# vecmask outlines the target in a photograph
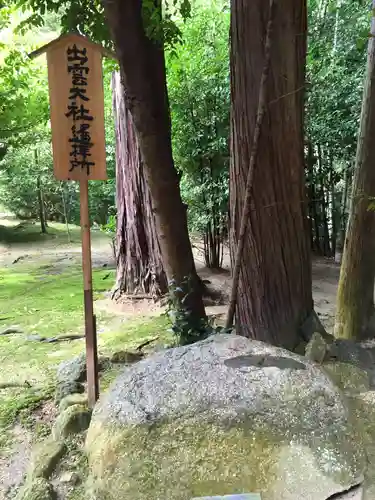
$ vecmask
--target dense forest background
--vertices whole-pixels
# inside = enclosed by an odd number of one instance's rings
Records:
[[[308,7],[309,24],[306,93],[306,124],[305,153],[311,247],[316,254],[340,258],[347,217],[359,122],[370,13],[360,2],[310,0]],[[173,149],[176,166],[181,176],[180,184],[183,200],[188,206],[188,218],[190,231],[202,238],[206,245],[206,262],[213,267],[220,267],[221,249],[219,245],[227,239],[228,210],[230,81],[229,76],[229,10],[224,3],[205,2],[193,6],[190,17],[176,21],[181,33],[179,40],[168,47],[166,55],[168,86],[172,117]],[[31,31],[27,22],[29,14],[2,7],[0,22],[4,25],[0,37],[0,195],[4,208],[26,218],[41,218],[72,223],[79,223],[79,205],[77,187],[74,183],[60,183],[53,179],[46,64],[43,58],[29,61],[27,53],[54,38],[60,33],[60,14],[47,13],[38,20],[35,13]],[[110,231],[115,231],[116,202],[115,197],[115,141],[112,102],[111,78],[117,64],[105,60],[104,73],[108,182],[91,182],[90,189],[91,214],[96,224]]]

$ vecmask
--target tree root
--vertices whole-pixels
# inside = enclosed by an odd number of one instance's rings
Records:
[[[31,386],[31,384],[27,381],[23,382],[8,382],[0,383],[0,390],[4,389],[13,388],[30,388]]]
[[[157,336],[153,338],[146,341],[139,345],[136,349],[138,351],[142,351],[143,348],[158,340],[159,338],[159,336]]]
[[[10,327],[0,332],[0,336],[4,336],[14,334],[19,334],[24,333],[23,331],[15,327]]]
[[[56,343],[65,341],[78,340],[85,338],[85,335],[71,334],[66,334],[68,335],[64,335],[53,337],[43,337],[36,335],[32,336],[32,335],[27,338],[27,340],[32,341],[43,343]]]

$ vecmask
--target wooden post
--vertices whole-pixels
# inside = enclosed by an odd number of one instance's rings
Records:
[[[86,353],[87,375],[88,399],[89,407],[93,408],[99,396],[97,357],[97,350],[96,327],[93,306],[92,271],[90,225],[88,195],[88,180],[80,180],[80,206],[81,224],[82,246],[82,262],[84,286],[84,302],[85,324]]]

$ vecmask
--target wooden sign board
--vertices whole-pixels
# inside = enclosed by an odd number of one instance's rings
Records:
[[[104,101],[102,67],[102,53],[96,45],[84,37],[74,34],[69,34],[46,46],[47,55],[53,154],[55,177],[60,180],[107,180],[106,167],[104,113]]]

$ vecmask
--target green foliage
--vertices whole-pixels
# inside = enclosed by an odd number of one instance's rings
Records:
[[[46,65],[42,58],[32,62],[27,58],[26,52],[32,49],[24,35],[14,35],[3,49],[4,63],[0,69],[0,193],[4,207],[20,216],[37,218],[39,214],[39,207],[37,195],[37,185],[39,181],[43,194],[45,210],[48,220],[65,221],[65,215],[69,222],[79,223],[79,196],[77,183],[60,183],[54,179],[49,122],[49,103]],[[113,124],[110,79],[112,66],[107,64],[104,84],[105,92],[105,107],[107,150],[107,166],[109,181],[99,183],[90,183],[90,211],[93,219],[99,224],[105,224],[109,214],[114,212],[115,173],[114,128]],[[56,18],[48,17],[51,25],[56,24]],[[20,42],[24,51],[14,49]]]
[[[75,30],[108,47],[113,48],[110,32],[105,20],[103,4],[100,0],[85,0],[78,2],[74,0],[8,0],[8,5],[15,5],[28,15],[19,25],[18,29],[22,34],[32,27],[43,27],[50,13],[60,14],[59,19],[62,31],[67,32]],[[145,32],[155,42],[173,45],[181,40],[181,32],[178,26],[178,19],[186,19],[190,16],[191,5],[189,0],[165,0],[162,5],[161,0],[142,0],[142,13]]]
[[[26,142],[37,136],[40,126],[47,123],[49,117],[48,104],[48,98],[47,75],[42,72],[39,67],[29,61],[25,53],[6,46],[1,50],[4,57],[3,63],[0,68],[0,141],[8,144],[17,142]]]
[[[307,59],[307,75],[306,134],[309,148],[306,148],[307,158],[307,184],[309,195],[309,208],[312,231],[313,250],[330,256],[335,252],[337,231],[345,230],[348,204],[343,208],[343,194],[350,180],[356,152],[363,82],[366,64],[366,51],[370,22],[370,11],[363,2],[344,0],[328,0],[324,2],[313,0],[309,1],[309,41]]]
[[[202,235],[212,236],[212,241],[216,242],[217,238],[222,238],[227,225],[229,158],[229,112],[230,106],[228,33],[229,35],[229,14],[216,7],[195,10],[182,29],[184,42],[168,54],[167,63],[168,85],[171,107],[174,158],[177,166],[181,173],[181,190],[183,198],[189,207],[188,213],[190,229]]]
[[[325,15],[318,9],[322,2],[310,1],[309,24],[308,76],[307,131],[314,144],[326,144],[331,153],[340,160],[351,160],[355,154],[361,102],[361,97],[364,74],[366,63],[366,51],[370,22],[370,12],[359,3],[346,0],[340,2],[328,0]]]
[[[227,329],[219,326],[214,326],[214,323],[207,318],[198,320],[198,322],[194,319],[186,305],[192,291],[192,277],[185,277],[182,283],[178,283],[173,279],[169,281],[169,290],[167,296],[165,314],[171,324],[171,332],[173,333],[176,345],[188,345],[204,339],[211,335],[222,333],[232,333],[232,328]]]
[[[116,224],[117,226],[116,216],[112,215],[111,216],[110,215],[106,224],[102,225],[102,230],[110,234],[114,234],[116,231]]]
[[[165,316],[171,321],[171,330],[174,335],[177,345],[187,345],[206,338],[210,332],[209,326],[206,320],[200,319],[198,324],[185,304],[192,292],[192,285],[190,277],[186,277],[182,283],[178,283],[173,279],[169,281],[169,291],[167,297]]]

